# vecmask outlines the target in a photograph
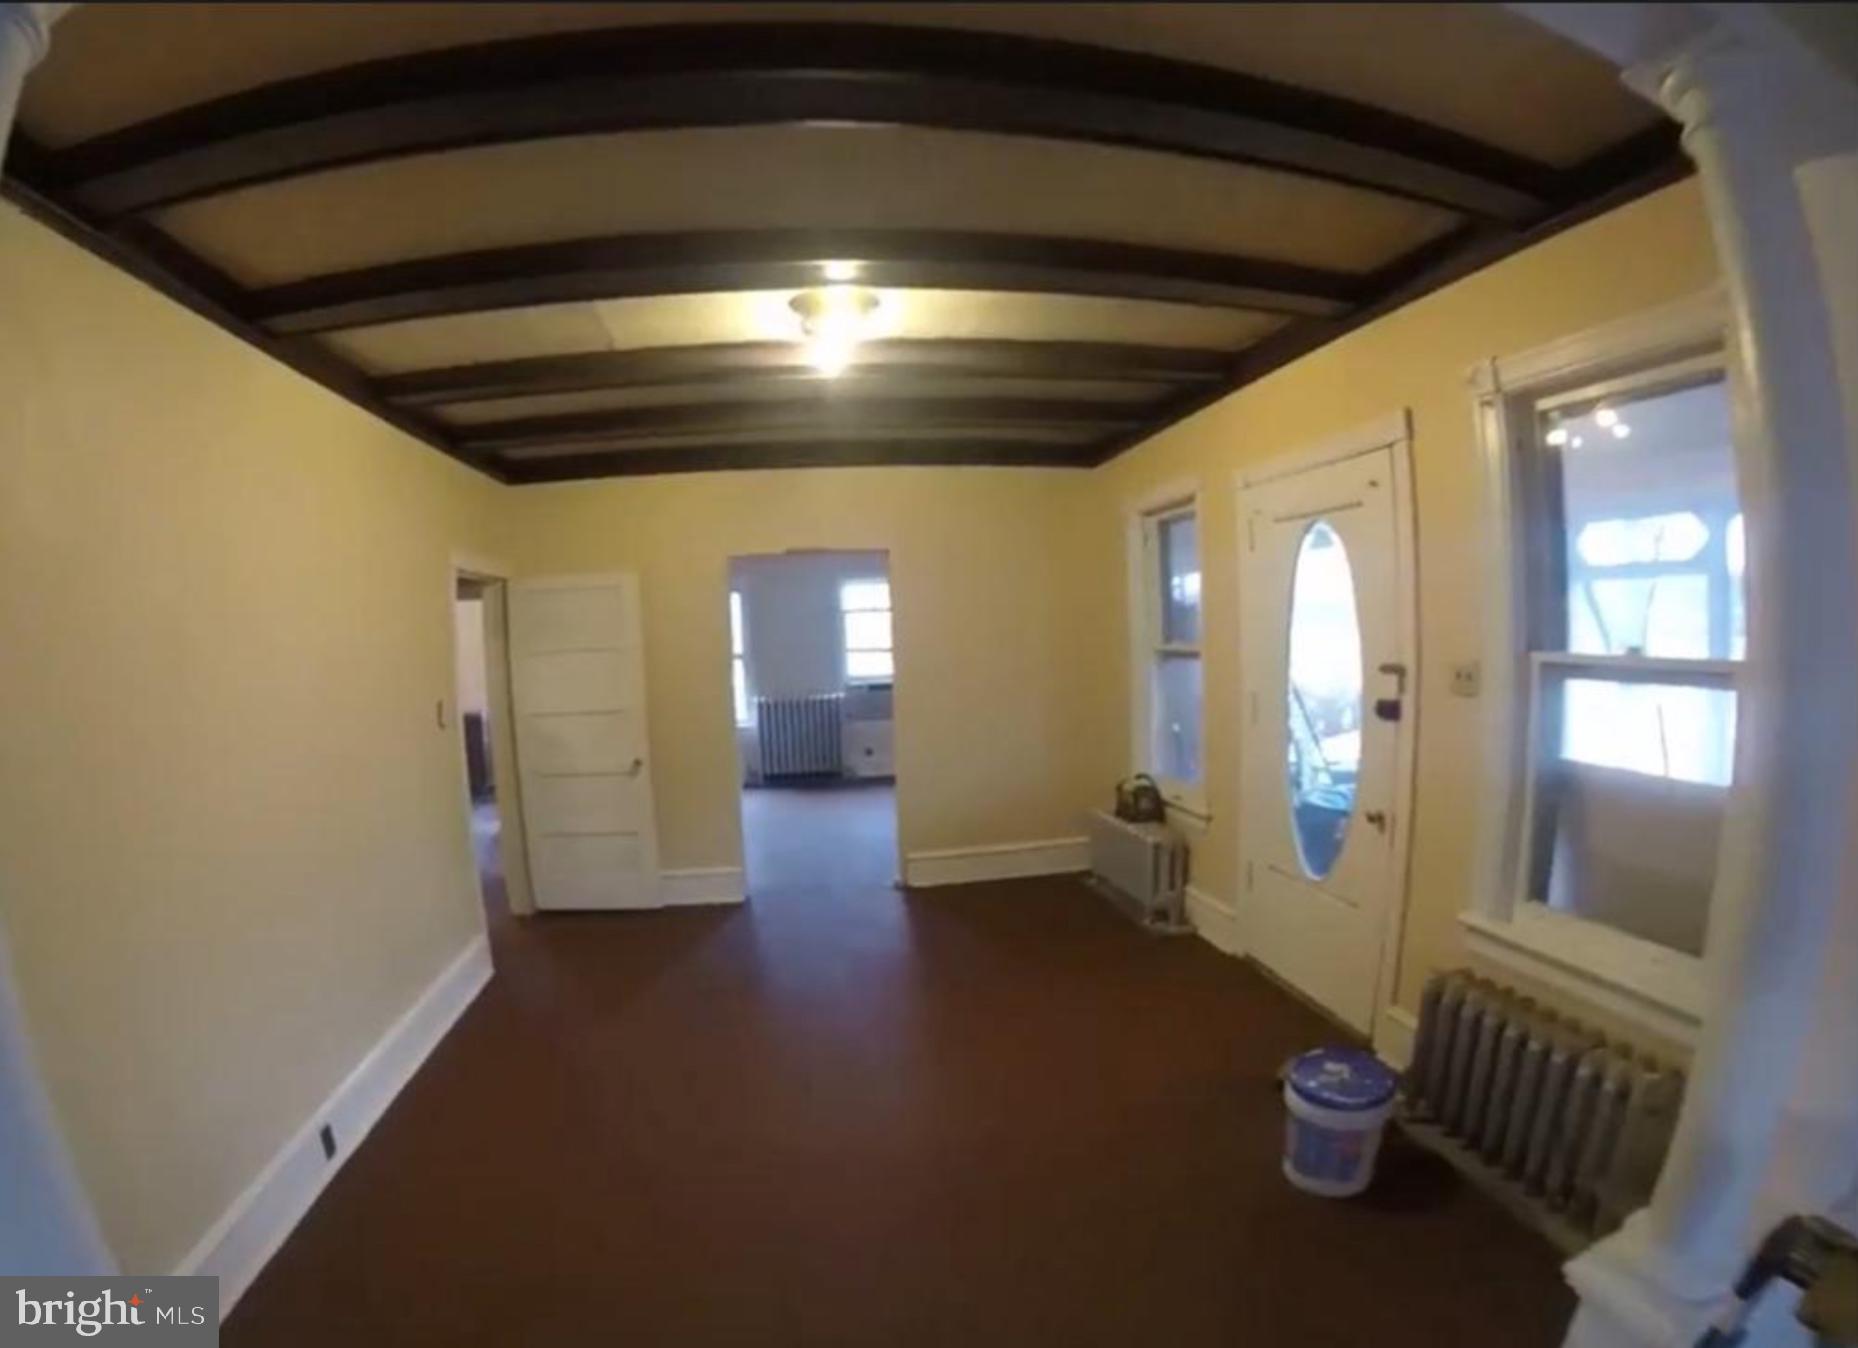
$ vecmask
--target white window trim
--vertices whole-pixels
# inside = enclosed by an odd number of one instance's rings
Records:
[[[868,575],[843,575],[838,583],[839,649],[841,679],[845,687],[872,688],[894,685],[895,680],[895,626],[894,593],[890,589],[890,579],[886,574]],[[887,676],[854,676],[849,671],[850,649],[847,644],[845,617],[849,612],[884,612],[890,615],[892,623],[891,642],[887,650],[892,660],[892,673]],[[885,584],[891,603],[884,609],[846,609],[844,602],[844,591],[849,584]]]
[[[1205,748],[1206,702],[1203,683],[1200,759],[1203,781],[1196,783],[1167,778],[1152,771],[1149,762],[1152,692],[1147,672],[1151,655],[1164,648],[1159,639],[1160,612],[1153,592],[1159,557],[1150,555],[1158,519],[1192,512],[1201,549],[1202,593],[1202,641],[1194,646],[1168,647],[1184,653],[1191,651],[1205,665],[1205,535],[1200,483],[1192,478],[1165,483],[1127,504],[1126,514],[1130,673],[1130,772],[1153,774],[1167,804],[1201,827],[1210,821],[1205,782],[1207,763]]]
[[[1486,598],[1482,679],[1484,750],[1472,908],[1459,916],[1471,952],[1684,1045],[1695,1042],[1704,1007],[1702,960],[1604,925],[1523,901],[1521,894],[1521,824],[1527,804],[1529,653],[1523,648],[1520,619],[1525,583],[1515,531],[1513,480],[1517,434],[1507,408],[1516,399],[1621,365],[1649,363],[1731,340],[1727,307],[1719,288],[1519,354],[1482,362],[1470,372],[1483,473],[1486,554],[1497,563]],[[1709,665],[1715,662],[1641,661],[1645,665]],[[1555,657],[1563,663],[1581,662],[1581,657]],[[1741,402],[1732,379],[1731,402]]]

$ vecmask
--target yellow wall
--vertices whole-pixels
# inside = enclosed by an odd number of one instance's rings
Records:
[[[1479,357],[1528,347],[1705,287],[1715,271],[1699,196],[1686,184],[1580,228],[1410,307],[1243,391],[1092,474],[1003,469],[871,469],[697,475],[518,489],[496,488],[306,382],[25,220],[0,209],[0,624],[0,901],[41,1066],[108,1235],[126,1268],[169,1269],[478,928],[456,731],[436,727],[432,706],[452,689],[449,556],[460,547],[506,555],[521,574],[633,568],[643,577],[653,764],[664,867],[735,866],[741,855],[728,673],[727,558],[799,547],[888,550],[895,596],[900,833],[907,851],[1065,838],[1129,764],[1123,508],[1160,483],[1197,476],[1203,488],[1211,828],[1196,863],[1198,885],[1234,897],[1237,655],[1233,469],[1405,406],[1414,413],[1421,586],[1418,795],[1401,1000],[1410,1006],[1428,969],[1460,958],[1453,914],[1467,903],[1479,706],[1446,693],[1449,664],[1479,656],[1484,574],[1467,369]]]
[[[119,1259],[130,1270],[167,1272],[481,926],[464,819],[458,734],[436,727],[434,701],[452,690],[450,550],[480,542],[499,489],[285,369],[5,207],[0,215],[0,704],[0,902],[36,1054],[80,1171]]]
[[[1209,805],[1214,819],[1196,859],[1196,884],[1228,902],[1238,897],[1236,794],[1240,745],[1234,694],[1239,678],[1235,468],[1289,452],[1405,407],[1411,409],[1418,540],[1420,667],[1415,814],[1407,918],[1397,1000],[1411,1010],[1428,973],[1464,960],[1454,915],[1469,906],[1480,757],[1480,703],[1449,694],[1449,667],[1481,656],[1481,618],[1491,567],[1482,550],[1481,479],[1467,373],[1482,358],[1524,350],[1701,290],[1715,282],[1716,268],[1700,194],[1691,180],[1563,234],[1397,312],[1279,371],[1150,440],[1091,476],[1092,587],[1119,611],[1126,606],[1122,515],[1147,492],[1179,480],[1197,480],[1203,495],[1202,553]],[[1128,646],[1122,621],[1100,628],[1093,659],[1114,673],[1101,684],[1087,739],[1102,751],[1094,775],[1107,780],[1122,766],[1128,742]]]
[[[899,831],[906,852],[1077,836],[1083,803],[1108,789],[1080,772],[1088,756],[1075,733],[1087,710],[1077,667],[1097,597],[1080,588],[1084,474],[1041,470],[888,468],[683,475],[516,489],[505,500],[506,551],[521,574],[636,569],[642,579],[652,764],[662,867],[673,869],[740,865],[739,771],[729,685],[727,570],[729,557],[799,548],[889,550],[898,673],[895,698]]]

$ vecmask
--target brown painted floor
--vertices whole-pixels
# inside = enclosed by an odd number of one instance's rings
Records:
[[[1288,1053],[1330,1037],[1326,1025],[1247,968],[1198,942],[1144,936],[1071,879],[900,894],[871,878],[869,846],[838,880],[808,886],[751,848],[752,903],[739,909],[493,921],[497,976],[343,1170],[224,1327],[227,1345],[1050,1345],[1553,1345],[1572,1308],[1551,1250],[1422,1155],[1395,1148],[1367,1198],[1338,1204],[1295,1193],[1278,1174],[1281,1114],[1272,1074]],[[789,831],[766,845],[789,854],[794,819],[821,816],[813,800],[780,815]]]

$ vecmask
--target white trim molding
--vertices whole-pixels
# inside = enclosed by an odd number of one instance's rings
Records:
[[[220,1280],[220,1318],[227,1316],[330,1181],[492,977],[492,964],[487,937],[475,935],[245,1188],[173,1271],[178,1275],[213,1275]],[[327,1124],[333,1130],[337,1149],[333,1158],[324,1158],[319,1130]]]
[[[1418,1031],[1417,1016],[1399,1005],[1387,1005],[1381,1012],[1376,1021],[1373,1045],[1375,1053],[1390,1066],[1399,1071],[1405,1071],[1411,1063]]]
[[[745,875],[741,867],[711,867],[669,870],[660,872],[660,903],[666,906],[692,906],[741,904],[746,900]]]
[[[1627,1023],[1640,1026],[1667,1041],[1687,1047],[1695,1044],[1701,1025],[1704,993],[1701,960],[1595,923],[1586,922],[1530,904],[1520,905],[1515,920],[1502,922],[1476,910],[1459,915],[1467,948],[1472,955],[1553,988]]]
[[[1243,958],[1244,953],[1236,905],[1191,885],[1185,890],[1185,903],[1190,922],[1201,939],[1226,955]]]
[[[1027,842],[908,852],[905,858],[905,883],[910,889],[1084,872],[1089,869],[1089,840],[1081,836]]]

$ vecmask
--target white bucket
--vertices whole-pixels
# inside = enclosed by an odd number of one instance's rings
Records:
[[[1308,1192],[1329,1197],[1348,1197],[1364,1191],[1371,1181],[1384,1127],[1394,1107],[1391,1098],[1371,1108],[1347,1110],[1328,1108],[1304,1099],[1288,1081],[1283,1091],[1288,1113],[1283,1173],[1293,1185]]]

